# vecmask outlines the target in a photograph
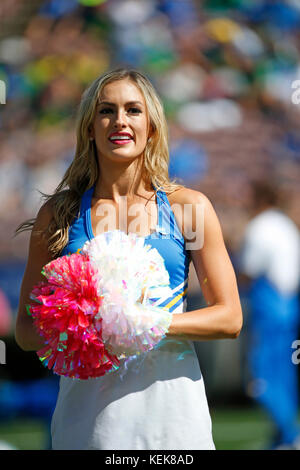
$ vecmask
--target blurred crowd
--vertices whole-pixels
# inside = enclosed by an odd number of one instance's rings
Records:
[[[35,216],[41,203],[40,191],[52,194],[72,159],[75,145],[74,116],[83,90],[93,79],[109,68],[125,65],[143,70],[153,82],[162,98],[168,119],[170,132],[170,175],[203,192],[212,200],[221,219],[228,248],[233,250],[237,247],[246,220],[250,180],[263,175],[276,181],[287,211],[300,227],[300,210],[296,202],[299,195],[299,155],[300,141],[298,127],[300,106],[292,102],[292,85],[299,75],[300,53],[300,2],[296,0],[276,1],[218,0],[43,0],[28,2],[20,0],[2,0],[0,7],[0,79],[6,83],[6,103],[0,107],[0,213],[2,224],[0,243],[0,257],[25,259],[28,245],[12,238],[15,227],[24,220]]]
[[[24,220],[35,217],[42,202],[41,193],[52,194],[73,158],[75,146],[75,115],[83,90],[101,73],[114,67],[127,66],[142,70],[152,81],[162,99],[169,124],[170,176],[182,183],[206,194],[212,202],[220,219],[227,248],[233,259],[240,249],[251,212],[253,182],[260,179],[271,182],[277,191],[276,203],[300,229],[300,210],[298,202],[300,193],[300,138],[298,130],[300,119],[300,102],[294,98],[300,75],[300,0],[30,0],[0,0],[0,79],[6,88],[5,100],[0,95],[0,311],[0,336],[5,336],[12,328],[12,311],[16,308],[22,271],[16,263],[24,263],[27,256],[29,233],[14,238],[14,230]],[[0,397],[7,410],[14,408],[11,389],[2,387]],[[20,401],[19,408],[31,406]],[[20,359],[15,350],[16,364]]]

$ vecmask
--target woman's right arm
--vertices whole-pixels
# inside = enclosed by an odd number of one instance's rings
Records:
[[[45,280],[45,276],[41,274],[42,267],[53,259],[48,250],[48,244],[45,236],[37,231],[43,231],[48,227],[52,218],[52,210],[50,202],[46,202],[40,209],[31,233],[28,258],[26,267],[21,287],[15,331],[15,339],[20,348],[26,351],[36,351],[40,349],[44,346],[44,342],[42,338],[36,330],[31,317],[27,314],[26,305],[32,303],[30,296],[32,289],[38,282]]]

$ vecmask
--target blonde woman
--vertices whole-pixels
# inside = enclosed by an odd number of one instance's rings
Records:
[[[211,203],[205,195],[170,181],[168,175],[168,150],[167,127],[161,103],[150,81],[141,73],[135,70],[119,69],[107,73],[96,79],[84,94],[79,108],[77,128],[77,146],[74,159],[57,190],[42,206],[35,220],[25,222],[16,231],[32,229],[27,265],[22,284],[16,330],[16,340],[23,350],[37,350],[43,346],[41,339],[35,331],[25,308],[33,285],[42,279],[41,268],[53,258],[78,251],[86,241],[105,231],[121,230],[127,233],[134,232],[141,236],[163,256],[170,278],[172,297],[160,301],[174,314],[167,338],[158,349],[148,354],[138,371],[133,363],[122,379],[117,371],[97,379],[83,380],[61,377],[59,394],[52,422],[52,437],[53,449],[155,449],[214,449],[210,417],[203,380],[192,341],[238,337],[242,323],[242,315],[235,275],[224,242],[219,222]],[[188,274],[191,261],[194,265],[208,307],[185,313]]]

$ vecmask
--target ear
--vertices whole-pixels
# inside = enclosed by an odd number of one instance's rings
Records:
[[[148,139],[150,139],[154,133],[155,132],[154,128],[152,124],[150,124],[148,135]]]

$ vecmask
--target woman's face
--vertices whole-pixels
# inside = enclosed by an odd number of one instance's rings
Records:
[[[143,154],[149,135],[149,120],[145,100],[140,90],[133,82],[128,79],[123,79],[107,84],[103,89],[98,101],[96,112],[92,128],[90,132],[90,136],[95,139],[96,146],[99,158],[107,158],[113,161],[126,161],[139,157]]]

